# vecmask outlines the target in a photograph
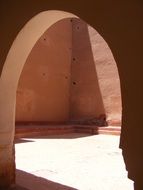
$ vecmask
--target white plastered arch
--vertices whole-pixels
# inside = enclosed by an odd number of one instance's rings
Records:
[[[2,135],[2,139],[0,136],[0,143],[3,144],[9,144],[13,143],[15,124],[15,116],[16,92],[19,79],[21,73],[24,66],[26,60],[33,47],[37,41],[47,29],[57,22],[63,19],[68,18],[78,18],[75,15],[67,12],[52,10],[48,11],[45,11],[40,13],[31,19],[22,29],[17,36],[12,45],[10,49],[5,62],[3,68],[0,80],[0,106],[1,104],[0,111],[0,132]]]

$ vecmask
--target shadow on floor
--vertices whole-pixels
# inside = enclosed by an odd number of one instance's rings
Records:
[[[67,133],[69,134],[64,134],[50,135],[44,135],[46,136],[42,135],[29,138],[31,139],[29,140],[34,139],[70,139],[81,138],[89,136],[92,136],[90,134],[82,133]]]
[[[51,135],[47,135],[43,136],[45,135],[41,135],[29,136],[29,135],[22,138],[15,138],[14,143],[17,144],[22,143],[35,142],[35,139],[69,139],[82,138],[90,136],[91,136],[93,135],[82,133],[70,133],[68,134]]]
[[[18,138],[14,140],[14,144],[27,143],[32,142],[36,142],[34,141],[21,138]]]
[[[17,186],[13,189],[11,190],[79,190],[77,189],[76,189],[72,187],[71,187],[58,183],[42,178],[20,170],[16,170],[16,180]]]
[[[41,139],[45,138],[56,139],[68,139],[79,138],[92,135],[98,134],[98,128],[97,126],[89,125],[53,125],[49,126],[45,125],[16,125],[15,130],[15,139],[22,138],[37,138],[37,137]]]

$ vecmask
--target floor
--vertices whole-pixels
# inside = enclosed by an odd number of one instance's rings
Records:
[[[15,145],[16,147],[16,157],[17,179],[17,190],[84,190],[133,190],[133,183],[128,179],[121,153],[121,151],[118,147],[119,143],[119,136],[109,135],[96,135],[88,136],[84,134],[66,134],[68,135],[52,136],[44,136],[36,138],[26,138],[17,140]]]

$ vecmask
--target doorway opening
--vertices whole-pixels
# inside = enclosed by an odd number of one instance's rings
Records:
[[[119,81],[118,74],[115,62],[110,60],[115,60],[108,55],[113,55],[112,54],[108,46],[100,35],[86,24],[74,15],[60,11],[45,11],[31,19],[20,32],[14,42],[9,52],[5,63],[3,69],[1,77],[2,81],[1,88],[1,95],[2,109],[3,107],[1,122],[6,132],[4,142],[10,145],[8,148],[11,171],[7,170],[7,172],[9,183],[14,180],[14,157],[13,144],[15,124],[15,111],[16,99],[15,97],[17,89],[17,96],[16,119],[17,123],[24,122],[32,123],[37,122],[57,123],[58,127],[51,126],[51,128],[47,130],[47,125],[45,131],[53,134],[53,129],[61,131],[59,124],[62,123],[66,124],[65,129],[66,132],[74,129],[77,132],[92,129],[92,133],[96,133],[91,126],[103,125],[104,122],[108,123],[112,120],[110,112],[112,110],[120,110],[117,101],[120,97],[120,95],[115,96],[111,87],[111,80],[115,82],[114,87]],[[46,34],[54,27],[62,22],[68,22],[71,28],[70,33],[61,34],[59,39],[54,43]],[[25,70],[31,73],[28,77],[26,82],[24,75]],[[35,64],[39,68],[37,71],[35,66],[31,72],[30,64]],[[32,57],[36,50],[40,45],[43,51],[39,51]],[[24,131],[17,133],[20,128],[16,128],[16,135],[20,136]],[[34,84],[35,90],[31,89],[31,84],[36,81],[38,83]],[[112,109],[111,109],[110,104],[114,98],[117,104],[112,104]],[[48,53],[45,47],[49,46],[51,43],[51,48]],[[67,43],[65,36],[71,38],[71,41]],[[72,127],[67,130],[67,123],[70,123]],[[79,125],[86,126],[87,124],[87,128],[78,128]],[[52,64],[49,65],[48,58],[52,59]],[[45,98],[45,93],[46,88],[51,88],[46,93],[47,93]],[[103,50],[108,50],[103,57]],[[45,56],[51,51],[52,51],[49,57]],[[41,125],[40,129],[36,127],[36,130],[41,132]],[[98,48],[103,46],[103,41],[105,45],[103,49]],[[53,53],[52,48],[53,48],[55,56],[51,57]],[[57,38],[60,33],[60,29],[56,36]],[[59,41],[61,46],[57,49]],[[66,92],[61,94],[61,89]],[[92,39],[96,39],[94,43],[92,43]],[[117,73],[115,81],[114,79],[115,73]],[[42,81],[41,85],[38,84],[40,80]],[[60,26],[64,32],[65,28]],[[105,61],[108,57],[106,64],[103,64]],[[64,51],[68,52],[63,56]],[[110,79],[106,76],[112,76]],[[31,129],[30,136],[32,131],[35,129]],[[71,42],[72,46],[68,46]],[[96,54],[92,53],[96,50]],[[59,102],[59,94],[61,98]],[[98,125],[94,125],[97,121]],[[102,38],[102,43],[99,42]],[[115,117],[119,114],[114,114]],[[52,37],[54,41],[56,38]],[[28,61],[32,63],[27,64]],[[58,82],[59,86],[56,85]],[[100,36],[100,38],[95,38]],[[39,59],[41,57],[41,62]],[[44,93],[39,93],[44,91]],[[53,94],[48,94],[50,92]],[[48,104],[45,108],[44,106]],[[55,107],[54,105],[59,105]]]

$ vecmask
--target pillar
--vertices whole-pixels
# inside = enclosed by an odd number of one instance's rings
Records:
[[[15,183],[15,150],[13,140],[14,142],[15,124],[15,99],[14,90],[13,93],[11,88],[9,88],[5,89],[1,82],[0,84],[0,189],[6,189],[10,187],[11,185]]]

